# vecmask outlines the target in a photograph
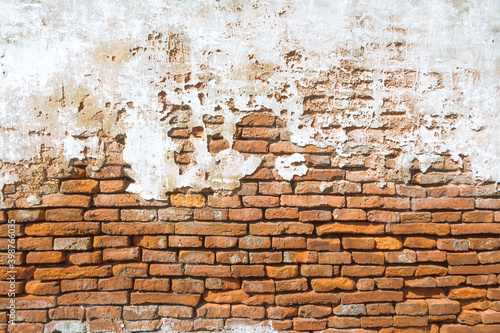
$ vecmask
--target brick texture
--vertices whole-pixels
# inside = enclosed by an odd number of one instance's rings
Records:
[[[215,193],[208,191],[167,193],[164,201],[149,201],[125,192],[126,178],[121,167],[110,165],[95,171],[89,167],[75,179],[60,180],[59,192],[44,195],[39,207],[14,206],[0,211],[0,228],[3,232],[0,273],[0,332],[53,332],[64,330],[59,321],[88,322],[89,332],[159,332],[162,323],[179,332],[222,330],[238,324],[265,324],[272,321],[276,330],[290,332],[498,332],[500,321],[500,200],[487,193],[482,197],[473,180],[463,176],[464,184],[432,183],[430,177],[417,177],[420,183],[411,185],[392,180],[381,186],[373,174],[354,162],[337,166],[327,149],[299,147],[280,139],[279,119],[271,113],[254,113],[241,118],[241,140],[236,140],[234,148],[244,153],[270,155],[254,174],[243,179],[241,187],[229,193]],[[7,268],[8,220],[16,220],[17,254],[16,299],[19,325],[6,325],[8,298]],[[306,153],[309,172],[286,182],[271,171],[273,158],[296,152]],[[16,195],[16,186],[4,192],[6,200]]]

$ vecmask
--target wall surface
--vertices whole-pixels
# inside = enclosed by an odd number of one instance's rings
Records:
[[[0,332],[177,332],[198,331],[261,332],[500,332],[500,204],[499,73],[499,3],[493,0],[371,1],[284,0],[98,1],[0,0],[0,258]],[[7,324],[9,311],[9,232],[15,227],[16,324]]]

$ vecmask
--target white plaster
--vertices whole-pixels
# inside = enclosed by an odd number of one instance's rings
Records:
[[[247,158],[231,149],[212,156],[207,150],[208,128],[195,145],[195,161],[182,176],[173,156],[181,148],[166,135],[173,126],[160,121],[162,106],[158,101],[158,93],[163,90],[170,103],[189,105],[192,111],[186,127],[203,126],[203,114],[215,115],[215,107],[220,107],[226,123],[217,130],[232,145],[236,122],[241,118],[226,106],[231,98],[238,110],[251,111],[266,107],[280,115],[286,109],[285,121],[292,142],[302,145],[333,146],[339,156],[352,156],[366,144],[372,154],[386,155],[396,148],[400,150],[398,169],[407,175],[412,159],[417,158],[425,170],[446,151],[456,160],[469,156],[475,178],[500,181],[500,140],[496,132],[500,124],[498,114],[499,90],[498,27],[499,4],[496,0],[432,1],[397,0],[378,2],[309,0],[247,1],[222,0],[217,2],[194,1],[81,1],[43,0],[35,2],[0,0],[0,142],[0,161],[15,163],[30,163],[40,157],[42,146],[53,150],[61,161],[85,157],[96,157],[98,165],[104,161],[104,148],[96,133],[102,129],[110,136],[126,134],[125,159],[137,184],[130,188],[147,198],[163,198],[165,192],[180,187],[230,189],[239,186],[239,178],[254,171],[261,161],[257,156]],[[304,113],[302,88],[327,78],[329,72],[342,65],[343,60],[365,70],[363,77],[372,99],[351,109],[349,97],[355,92],[354,87],[344,86],[318,88],[323,94],[335,96],[337,108],[343,112],[311,116]],[[385,99],[394,101],[414,126],[403,135],[373,142],[366,136],[359,137],[354,148],[345,130],[353,126],[367,130],[383,127],[382,106]],[[179,59],[171,58],[163,46],[148,42],[148,36],[154,33],[179,37],[183,52]],[[184,74],[190,72],[192,85],[203,77],[211,78],[203,89],[205,104],[199,102],[196,89],[186,90],[185,85],[163,77],[168,74]],[[415,84],[404,88],[386,87],[384,82],[392,72],[414,71]],[[11,182],[17,176],[4,166],[0,184]],[[287,63],[284,56],[293,50],[301,55],[301,61]],[[277,91],[289,98],[280,104],[273,96]],[[117,111],[123,108],[127,112],[118,120]],[[255,101],[254,106],[247,106],[251,94]],[[134,48],[141,48],[134,56],[128,51]],[[405,74],[396,74],[396,79],[405,80]],[[400,43],[400,53],[394,43]],[[79,110],[81,100],[85,108]]]
[[[298,153],[294,153],[293,155],[287,156],[278,157],[275,162],[275,166],[278,171],[279,175],[284,179],[290,181],[295,175],[302,176],[306,175],[308,170],[307,166],[303,165],[295,165],[296,163],[305,162],[305,157]]]

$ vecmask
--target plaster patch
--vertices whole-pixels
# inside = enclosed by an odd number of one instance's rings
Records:
[[[308,170],[307,166],[303,165],[296,165],[296,164],[305,162],[305,157],[297,153],[292,154],[292,155],[284,157],[277,157],[275,164],[279,174],[283,179],[290,181],[295,175],[302,176],[306,175]]]

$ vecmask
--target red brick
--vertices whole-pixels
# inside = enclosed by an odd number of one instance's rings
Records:
[[[243,281],[242,288],[242,290],[246,292],[247,293],[274,293],[275,291],[275,284],[273,280],[268,280],[264,281]]]
[[[325,319],[320,319],[300,318],[293,318],[293,328],[298,331],[305,331],[305,330],[309,331],[310,329],[315,330],[321,330],[325,329],[327,324],[327,320]]]
[[[368,196],[364,197],[348,197],[347,200],[347,207],[352,208],[382,208],[384,205],[384,200],[382,197],[376,196]]]
[[[308,238],[307,241],[307,246],[306,246],[308,250],[319,251],[339,251],[340,249],[340,240],[338,239],[334,239]]]
[[[109,291],[118,290],[125,290],[130,289],[133,287],[133,283],[131,278],[125,277],[111,277],[113,278],[100,279],[98,285],[98,289],[101,290]]]
[[[196,235],[203,235],[226,236],[235,236],[244,235],[246,232],[246,224],[233,223],[215,222],[180,222],[175,225],[175,234]],[[230,212],[230,219],[234,220],[233,219]]]
[[[373,210],[368,212],[367,217],[370,222],[381,222],[394,223],[399,222],[399,213],[397,212],[385,211],[377,210]]]
[[[460,311],[460,303],[457,301],[446,299],[428,299],[427,302],[428,303],[429,315],[439,315],[458,314]]]
[[[438,209],[445,210],[443,209],[456,210],[469,210],[474,209],[474,198],[427,198],[425,199],[412,199],[412,209],[417,210],[429,210]]]
[[[499,248],[500,248],[500,239],[496,238],[469,238],[469,244],[470,242],[469,248],[472,250],[495,250]]]
[[[99,189],[101,193],[117,193],[125,191],[128,186],[127,182],[123,180],[119,179],[121,180],[101,180],[99,183]]]
[[[424,248],[426,249],[435,248],[437,243],[435,239],[427,237],[407,237],[404,242],[404,246],[406,247],[413,248]]]
[[[65,294],[58,297],[58,304],[63,305],[100,305],[127,304],[127,291],[119,291],[117,292],[77,292]]]
[[[403,246],[402,242],[400,237],[396,237],[388,236],[386,237],[376,237],[375,240],[375,248],[381,250],[397,250],[402,248]]]
[[[351,263],[352,259],[351,258],[351,254],[348,252],[326,252],[324,253],[319,253],[319,258],[318,262],[321,264],[347,264]]]
[[[65,236],[88,235],[97,234],[100,230],[100,224],[97,222],[82,222],[60,223],[54,222],[56,223],[45,223],[27,224],[25,228],[25,232],[27,235],[40,236]]]
[[[391,302],[401,302],[403,299],[403,292],[397,291],[373,291],[371,292],[360,292],[348,293],[342,294],[342,304],[368,303]]]
[[[333,266],[329,265],[302,265],[300,271],[302,276],[311,277],[329,277],[333,275]]]
[[[347,233],[348,234],[368,234],[372,235],[377,234],[384,234],[384,225],[371,224],[367,223],[344,223],[334,223],[323,225],[316,227],[317,233],[320,236],[327,234]]]
[[[426,223],[412,223],[410,224],[388,224],[386,228],[388,232],[395,234],[428,234],[442,236],[446,235],[450,233],[450,224]]]
[[[87,237],[83,238],[55,238],[54,241],[54,245],[53,249],[56,250],[88,250],[92,248],[91,239],[90,237]]]
[[[134,288],[135,290],[146,291],[151,291],[166,292],[170,290],[170,280],[167,278],[158,278],[138,279],[136,278],[134,282]]]
[[[166,276],[179,276],[183,275],[183,271],[182,266],[181,264],[151,264],[149,270],[149,274],[155,276],[155,275]]]
[[[45,216],[45,211],[41,210],[11,210],[6,214],[8,214],[8,218],[9,220],[13,220],[17,222],[29,222],[40,221],[44,220]]]
[[[216,257],[217,255],[217,262],[223,264],[243,264],[248,263],[248,253],[245,251],[226,251],[222,252],[217,252]]]
[[[500,209],[500,199],[490,199],[480,198],[476,198],[475,205],[476,208],[485,209],[493,209],[497,210]]]
[[[36,295],[56,295],[60,293],[60,289],[59,284],[58,282],[46,282],[36,281],[32,280],[27,282],[24,289],[25,289],[26,293]]]
[[[85,212],[84,216],[84,220],[89,221],[119,221],[120,217],[119,216],[119,210],[117,209],[92,209],[94,210],[89,210]]]
[[[30,264],[32,263],[37,264],[41,264],[46,263],[44,264],[57,263],[64,262],[66,258],[64,252],[56,251],[48,251],[46,252],[29,252],[26,256],[26,263]]]
[[[291,183],[287,182],[259,182],[259,192],[260,194],[269,195],[279,195],[292,193]]]
[[[207,264],[213,264],[215,261],[215,256],[212,252],[204,251],[180,251],[179,254],[179,262],[186,263]]]
[[[72,180],[62,181],[60,189],[61,193],[81,194],[85,194],[98,193],[99,185],[98,181],[89,179],[84,179],[80,180]]]
[[[129,246],[129,238],[126,236],[112,236],[104,235],[102,236],[95,236],[94,238],[94,242],[93,247],[96,248],[100,248],[107,247],[105,248],[114,247],[124,247]]]
[[[493,222],[494,216],[494,212],[492,211],[484,211],[476,210],[478,211],[474,211],[464,212],[462,215],[462,222]]]
[[[309,235],[313,233],[314,229],[314,225],[306,223],[294,222],[261,222],[259,223],[250,224],[249,228],[252,235],[271,235],[294,234],[304,234]]]
[[[172,282],[172,291],[182,294],[189,293],[197,294],[201,294],[203,293],[205,289],[203,280],[191,279],[192,278],[187,278],[185,279],[173,279]]]
[[[375,240],[372,238],[361,238],[346,237],[342,238],[342,244],[344,249],[359,249],[370,250],[375,248]]]
[[[233,209],[229,210],[229,218],[230,220],[241,221],[254,221],[262,219],[263,215],[262,210],[258,208],[245,208],[243,209]]]
[[[244,197],[243,198],[243,203],[245,207],[257,207],[261,208],[270,207],[278,207],[280,203],[279,197],[267,196],[246,196]]]
[[[271,241],[269,237],[247,236],[246,237],[240,238],[239,241],[239,248],[246,249],[261,249],[270,248],[271,246]]]
[[[479,260],[477,253],[473,252],[469,252],[465,253],[448,253],[447,256],[448,263],[451,265],[466,265],[470,264],[471,265],[478,264]]]
[[[281,306],[288,306],[310,304],[329,304],[327,305],[335,304],[339,304],[340,298],[337,294],[326,293],[304,292],[305,293],[287,294],[283,295],[279,294],[276,297],[276,305]]]
[[[215,277],[231,277],[231,273],[230,266],[214,265],[185,265],[185,274],[194,276]]]
[[[83,320],[85,310],[78,306],[61,306],[53,309],[49,309],[49,310],[48,314],[50,319],[56,320],[71,319],[79,320]]]
[[[434,212],[436,213],[432,213],[432,222],[459,222],[461,218],[461,212]]]
[[[262,126],[266,127],[273,126],[276,118],[273,114],[269,113],[252,113],[241,120],[240,124],[244,126]]]
[[[240,152],[249,153],[267,153],[269,149],[269,147],[268,149],[269,143],[265,141],[255,140],[236,140],[233,145],[233,149]]]
[[[86,279],[85,279],[62,280],[60,285],[61,287],[61,291],[64,292],[72,291],[89,290],[96,290],[98,286],[98,282],[97,279],[92,279],[88,278]]]
[[[101,263],[102,261],[102,256],[100,251],[96,251],[94,252],[76,253],[69,255],[68,260],[71,263],[75,265],[96,264]]]
[[[117,264],[112,267],[113,273],[114,276],[129,277],[143,277],[147,276],[148,268],[148,264],[144,263],[128,263],[126,264]],[[155,265],[150,265],[153,266]]]
[[[140,258],[140,252],[139,248],[135,247],[133,248],[110,249],[104,249],[103,252],[103,259],[106,261],[122,261],[139,260]]]
[[[448,298],[452,299],[456,299],[460,300],[469,299],[483,298],[487,296],[486,295],[487,291],[484,289],[475,288],[471,287],[463,287],[461,288],[451,289],[449,293]]]
[[[406,223],[426,223],[431,222],[431,218],[432,216],[430,212],[401,212],[400,214],[400,218],[401,222]]]
[[[295,277],[298,275],[298,267],[295,265],[290,265],[286,266],[281,266],[277,267],[271,266],[266,266],[266,268],[267,276],[271,278],[280,279],[287,279]]]
[[[298,279],[282,280],[275,281],[276,285],[276,292],[291,291],[304,291],[308,289],[308,284],[307,279],[303,278],[296,278]]]
[[[205,237],[205,247],[210,248],[228,248],[235,247],[238,242],[238,238],[237,237],[219,236],[209,236]]]
[[[120,166],[105,166],[100,168],[89,166],[86,169],[87,174],[89,178],[100,179],[104,179],[117,178],[124,177],[124,172],[122,167]]]
[[[90,207],[91,201],[91,196],[79,195],[54,194],[50,194],[42,197],[42,202],[43,206],[48,207],[79,207],[86,208]]]
[[[264,265],[232,265],[231,268],[231,276],[236,277],[264,277],[266,274],[264,269]]]
[[[393,325],[393,318],[391,317],[362,317],[361,320],[361,327],[365,328],[384,327],[392,327]]]
[[[384,266],[343,266],[341,272],[342,276],[364,277],[367,276],[380,276],[384,274],[385,268]]]
[[[250,262],[251,264],[258,263],[270,264],[281,263],[283,260],[283,254],[280,252],[252,252],[249,254]]]
[[[203,209],[198,209],[194,211],[194,216],[195,220],[216,221],[224,221],[228,219],[228,210],[226,209],[217,209],[205,208]],[[186,219],[182,219],[184,220],[188,220],[187,217]]]
[[[149,303],[156,304],[173,304],[191,306],[195,306],[199,303],[200,295],[186,294],[171,294],[156,292],[143,292],[139,293],[130,293],[130,304],[145,304]]]
[[[465,224],[451,225],[451,234],[455,235],[474,234],[500,234],[500,224],[496,223],[469,223]]]
[[[267,315],[268,318],[275,319],[279,319],[292,318],[297,316],[298,314],[298,308],[294,307],[286,307],[276,306],[274,307],[270,307],[266,309]]]
[[[329,196],[307,195],[282,195],[281,199],[281,203],[283,206],[302,207],[315,207],[324,206],[339,207],[343,207],[345,203],[345,198],[341,196]]]
[[[193,209],[189,208],[175,207],[168,207],[170,208],[160,209],[158,211],[158,216],[159,220],[166,221],[187,221],[192,219],[193,217]]]
[[[298,208],[294,207],[281,207],[277,208],[270,208],[265,210],[265,218],[268,219],[298,219],[299,217],[299,212]]]
[[[333,214],[329,211],[317,210],[313,210],[315,211],[301,211],[299,215],[299,220],[304,222],[315,221],[327,221],[331,220]]]
[[[209,196],[208,197],[208,201],[207,205],[211,207],[218,208],[236,208],[241,206],[241,202],[240,197],[236,195],[230,196],[221,196],[211,195]]]
[[[384,264],[384,253],[382,252],[352,252],[352,258],[355,263],[360,264],[382,265]]]
[[[278,249],[297,249],[306,248],[306,241],[304,237],[273,237],[272,242],[272,247]]]

